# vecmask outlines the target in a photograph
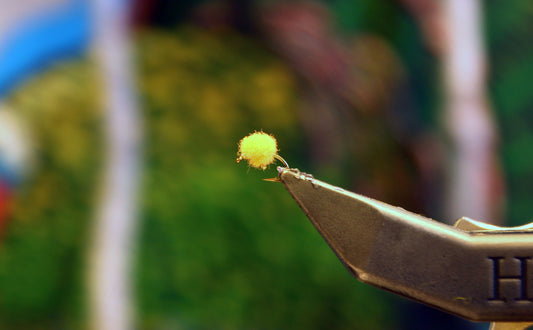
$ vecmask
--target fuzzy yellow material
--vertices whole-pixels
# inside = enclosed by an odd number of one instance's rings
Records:
[[[274,162],[278,152],[276,139],[273,136],[261,131],[262,132],[255,132],[243,138],[239,143],[239,148],[237,162],[241,161],[242,159],[246,159],[250,165],[257,168],[266,169],[266,167]]]

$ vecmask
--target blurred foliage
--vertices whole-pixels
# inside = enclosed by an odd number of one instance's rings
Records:
[[[533,46],[531,42],[533,27],[533,3],[519,0],[512,0],[504,2],[490,1],[485,2],[486,18],[487,41],[491,67],[490,74],[490,92],[501,135],[501,152],[507,187],[507,225],[521,225],[530,221],[533,213],[533,203],[531,203],[531,187],[530,183],[533,179],[533,156],[528,151],[533,144],[533,119],[531,107],[533,103],[533,94],[530,81],[533,74]]]
[[[403,105],[418,121],[432,129],[438,125],[441,96],[439,95],[440,83],[439,79],[435,79],[439,73],[438,60],[425,45],[422,32],[416,21],[400,1],[348,0],[334,0],[325,2],[331,10],[334,17],[333,21],[340,33],[350,40],[367,34],[379,39],[394,50],[405,70],[405,76],[404,89],[407,85],[408,91],[402,91],[409,99],[410,105]],[[403,102],[396,99],[397,103]]]
[[[273,167],[264,172],[250,169],[243,163],[235,164],[237,141],[251,131],[262,129],[276,136],[283,156],[295,167],[305,168],[305,153],[296,111],[297,106],[294,82],[287,69],[262,46],[251,40],[227,33],[214,36],[190,29],[182,29],[173,33],[143,32],[138,36],[139,86],[144,115],[145,134],[142,217],[135,275],[140,328],[152,329],[185,328],[268,328],[389,329],[395,320],[382,292],[359,283],[351,277],[282,186],[260,180],[277,175]],[[32,81],[11,96],[7,103],[28,121],[35,133],[37,169],[33,176],[18,193],[14,215],[7,228],[0,247],[0,327],[5,328],[76,327],[83,323],[83,279],[85,248],[94,210],[104,143],[101,131],[102,118],[93,66],[90,62],[83,61],[59,66]]]
[[[79,62],[58,67],[35,80],[13,95],[9,102],[10,108],[26,120],[32,131],[38,170],[35,176],[17,192],[13,217],[8,224],[0,245],[0,324],[2,328],[38,326],[58,326],[65,321],[65,315],[79,315],[81,290],[80,281],[87,221],[91,215],[90,203],[93,198],[100,160],[98,156],[101,150],[100,117],[93,74],[87,62]]]

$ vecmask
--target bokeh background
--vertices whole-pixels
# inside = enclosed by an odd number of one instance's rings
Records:
[[[533,177],[531,89],[533,70],[533,4],[527,1],[399,0],[257,1],[235,0],[176,1],[164,0],[104,1],[70,0],[0,0],[0,136],[0,327],[7,329],[82,329],[91,324],[151,329],[484,329],[486,325],[467,322],[362,284],[351,277],[282,186],[261,180],[276,175],[274,164],[265,173],[235,162],[238,140],[256,129],[276,135],[281,155],[292,165],[322,180],[452,224],[460,215],[507,226],[527,224],[533,213],[529,190]],[[129,309],[116,325],[97,313],[98,280],[93,265],[113,254],[114,248],[126,250],[122,280]],[[116,162],[125,166],[127,195],[112,188],[125,184],[107,170]],[[116,218],[126,221],[126,230],[101,224]],[[124,163],[112,155],[123,153],[113,140],[126,141]],[[108,203],[119,210],[115,218],[101,211]],[[99,235],[120,246],[106,250]],[[114,300],[113,287],[103,295]]]

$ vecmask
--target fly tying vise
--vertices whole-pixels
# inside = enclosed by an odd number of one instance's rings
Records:
[[[394,206],[351,192],[316,179],[311,175],[292,168],[277,154],[277,143],[273,137],[263,132],[257,132],[245,138],[239,144],[239,161],[246,158],[252,166],[264,169],[276,159],[281,160],[286,167],[278,167],[278,178],[269,180],[282,183],[342,263],[353,276],[363,282],[473,321],[490,321],[492,330],[523,330],[533,325],[533,224],[511,228],[498,227],[466,218],[459,219],[453,227]]]

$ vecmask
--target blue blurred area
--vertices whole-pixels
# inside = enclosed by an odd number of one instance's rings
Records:
[[[27,78],[43,70],[57,61],[82,54],[87,50],[91,33],[91,24],[88,0],[70,0],[60,5],[51,6],[44,11],[40,11],[19,20],[4,37],[0,44],[2,51],[0,55],[0,97],[4,96],[19,85]]]
[[[21,179],[20,174],[16,172],[13,168],[8,167],[6,163],[2,161],[4,160],[0,157],[0,182],[10,188],[13,187],[19,183]]]

